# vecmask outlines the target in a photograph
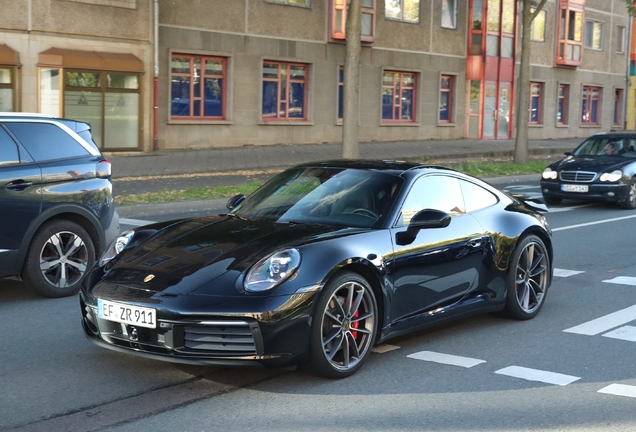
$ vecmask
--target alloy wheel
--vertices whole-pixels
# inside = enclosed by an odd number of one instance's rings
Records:
[[[87,270],[88,260],[88,250],[86,245],[80,236],[72,232],[66,231],[62,231],[54,234],[45,242],[40,254],[40,270],[46,281],[57,288],[65,288],[75,284],[80,280]]]
[[[539,308],[543,301],[548,285],[548,270],[549,268],[547,254],[541,244],[535,242],[531,242],[526,245],[519,257],[516,269],[516,298],[519,305],[524,312],[528,313],[532,313]]]

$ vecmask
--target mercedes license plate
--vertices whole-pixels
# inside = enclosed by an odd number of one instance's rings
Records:
[[[98,317],[103,319],[141,327],[152,328],[156,328],[156,310],[152,308],[147,308],[141,307],[99,299],[98,300]]]
[[[566,192],[580,192],[584,193],[588,192],[588,185],[579,185],[565,184],[563,185],[562,186],[562,190]]]

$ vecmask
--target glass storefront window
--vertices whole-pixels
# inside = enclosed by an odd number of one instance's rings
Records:
[[[54,68],[42,68],[40,71],[40,92],[39,99],[40,112],[56,116],[61,116],[60,85],[60,77],[61,79],[60,69]]]

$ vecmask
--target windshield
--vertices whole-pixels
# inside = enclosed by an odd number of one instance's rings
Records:
[[[625,138],[608,136],[604,136],[595,136],[590,138],[580,145],[573,153],[576,156],[615,156],[632,157],[636,158],[636,139],[632,138]]]
[[[320,223],[356,227],[374,227],[382,222],[391,208],[398,190],[402,183],[402,178],[396,176],[373,171],[342,168],[294,168],[279,174],[251,195],[231,212],[243,218],[261,220],[270,220],[282,223]]]

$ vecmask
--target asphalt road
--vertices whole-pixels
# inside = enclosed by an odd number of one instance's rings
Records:
[[[3,329],[0,350],[0,430],[43,431],[251,431],[318,431],[635,431],[636,423],[636,262],[633,257],[636,240],[636,213],[608,205],[578,205],[566,201],[547,214],[554,233],[557,272],[543,310],[535,320],[521,322],[485,315],[397,339],[377,348],[361,371],[348,379],[336,381],[320,379],[300,369],[234,369],[193,367],[148,360],[104,350],[86,341],[82,333],[77,298],[43,299],[28,292],[19,281],[0,281],[0,323]],[[537,183],[524,178],[497,183],[500,188],[536,196],[539,191]],[[175,213],[166,211],[160,214],[128,214],[129,228],[144,221],[172,218]]]

